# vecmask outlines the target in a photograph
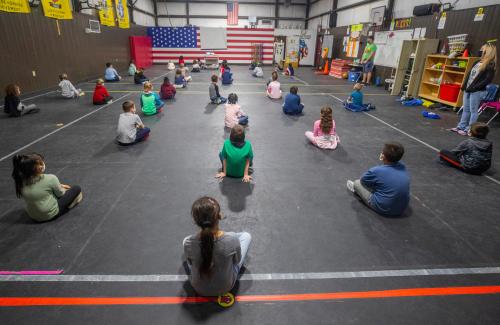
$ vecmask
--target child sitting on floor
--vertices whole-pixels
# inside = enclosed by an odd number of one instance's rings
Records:
[[[222,103],[226,103],[227,99],[221,96],[219,92],[218,82],[218,78],[217,75],[212,75],[211,79],[211,83],[209,87],[209,96],[212,104],[214,104],[218,105]]]
[[[292,64],[289,63],[284,73],[283,74],[287,76],[292,77],[294,76],[294,69],[292,65]]]
[[[134,76],[134,80],[135,84],[142,84],[147,81],[149,80],[144,74],[144,69],[140,67],[141,68],[138,68]]]
[[[232,84],[233,80],[232,75],[233,75],[230,68],[229,68],[226,63],[226,68],[225,66],[224,71],[222,74],[222,83],[223,85],[227,85]]]
[[[169,79],[168,77],[164,77],[164,81],[162,85],[161,84],[160,95],[161,99],[172,99],[175,97],[176,93],[176,89],[174,85],[170,83]]]
[[[15,84],[10,84],[6,86],[5,93],[7,94],[4,98],[4,112],[11,117],[19,117],[26,114],[35,113],[39,112],[41,110],[34,104],[26,105],[22,103],[19,97],[20,95],[20,87]]]
[[[227,60],[223,60],[220,66],[219,71],[219,76],[221,79],[224,72],[227,67]]]
[[[260,65],[261,64],[257,64],[253,70],[252,75],[252,76],[260,78],[264,77],[263,76],[263,71]]]
[[[175,64],[170,60],[167,65],[167,70],[171,71],[175,70]]]
[[[491,165],[492,151],[492,142],[487,139],[486,138],[489,132],[489,127],[485,123],[476,122],[471,125],[469,133],[470,137],[462,142],[455,148],[450,151],[448,150],[440,150],[440,160],[467,173],[479,175],[483,173],[489,169]]]
[[[180,67],[181,64],[185,64],[185,61],[183,56],[181,56],[183,55],[179,56],[178,63]]]
[[[194,61],[193,59],[193,62],[191,72],[195,73],[200,72],[201,69],[199,63],[197,62],[199,61],[195,59]]]
[[[130,62],[128,72],[129,76],[134,76],[137,70],[137,68],[134,63],[134,60],[130,60]]]
[[[245,131],[242,125],[235,125],[231,130],[230,139],[225,140],[222,150],[219,155],[222,165],[222,171],[217,174],[216,178],[222,179],[226,176],[237,178],[242,178],[242,182],[249,182],[252,178],[249,174],[249,169],[252,164],[253,158],[253,152],[251,143],[249,141],[245,141]]]
[[[391,142],[385,144],[379,159],[383,161],[383,165],[370,168],[359,180],[352,181],[348,179],[347,184],[348,190],[358,195],[366,205],[378,213],[385,216],[400,216],[406,209],[409,203],[410,197],[410,179],[408,173],[404,164],[400,162],[404,152],[404,147],[399,143],[395,142]]]
[[[187,86],[187,82],[182,74],[182,73],[181,69],[177,69],[176,71],[174,83],[175,83],[175,88],[184,88]]]
[[[344,104],[344,107],[349,110],[355,112],[368,111],[372,109],[376,109],[374,108],[376,107],[370,104],[363,104],[363,95],[361,91],[362,87],[364,86],[360,83],[356,83],[353,88],[353,91],[350,96]]]
[[[156,114],[161,112],[165,103],[160,99],[158,94],[152,91],[153,87],[152,83],[147,80],[144,84],[144,91],[140,98],[141,103],[142,111],[147,116]]]
[[[282,97],[282,93],[280,83],[278,80],[278,74],[275,70],[272,73],[272,81],[268,84],[266,92],[267,96],[272,99],[279,99]]]
[[[112,96],[110,96],[107,90],[104,85],[104,81],[103,79],[99,79],[96,81],[96,85],[93,96],[93,104],[96,105],[102,105],[110,103],[112,103]]]
[[[44,158],[39,154],[34,153],[25,155],[23,154],[13,156],[13,170],[12,175],[14,179],[15,183],[16,194],[18,198],[23,198],[26,205],[26,210],[31,219],[40,222],[44,222],[52,220],[64,214],[81,202],[83,195],[79,186],[72,186],[61,184],[56,176],[51,174],[45,174],[45,167]]]
[[[122,78],[118,73],[113,67],[113,65],[109,62],[107,63],[106,64],[105,77],[104,79],[109,82],[116,82],[121,80]]]
[[[290,89],[290,93],[286,95],[284,103],[282,107],[283,107],[283,112],[288,115],[298,115],[302,114],[302,113],[304,106],[301,102],[301,98],[300,97],[297,93],[298,93],[298,87],[294,86],[293,85]]]
[[[61,93],[62,97],[70,99],[73,98],[77,98],[84,95],[84,92],[80,89],[76,89],[73,85],[68,79],[68,77],[66,73],[64,73],[59,76],[60,81],[59,86],[61,90]]]
[[[123,145],[131,145],[145,140],[149,137],[150,129],[144,126],[140,117],[136,114],[136,110],[134,102],[130,100],[131,101],[125,101],[122,106],[124,113],[120,114],[117,130],[117,139],[118,144]]]
[[[307,131],[305,134],[306,138],[313,144],[318,147],[322,149],[336,149],[336,148],[340,141],[336,131],[335,121],[333,120],[331,107],[323,107],[321,110],[321,119],[314,122],[313,131]]]
[[[201,197],[192,204],[191,213],[195,223],[199,228],[198,233],[186,237],[182,243],[188,272],[190,273],[189,280],[191,285],[198,295],[207,297],[222,296],[232,290],[238,279],[238,275],[244,263],[252,238],[250,234],[246,232],[238,232],[238,233],[222,231],[219,223],[223,219],[220,206],[216,199],[209,197]]]
[[[186,82],[190,82],[192,79],[192,77],[188,75],[188,70],[185,66],[184,64],[180,64],[180,67],[181,73],[184,78]]]
[[[237,124],[244,126],[248,124],[248,117],[241,109],[240,105],[237,105],[238,97],[235,93],[231,93],[228,97],[228,102],[225,106],[225,127],[229,128],[233,128]]]

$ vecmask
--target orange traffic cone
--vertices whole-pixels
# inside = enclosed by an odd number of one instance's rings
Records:
[[[326,60],[325,66],[324,67],[323,74],[327,75],[329,72],[329,60]]]
[[[468,49],[464,49],[466,50],[464,51],[462,57],[469,57],[469,53]]]

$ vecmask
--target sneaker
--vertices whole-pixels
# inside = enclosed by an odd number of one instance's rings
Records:
[[[461,130],[456,127],[452,128],[447,130],[453,132],[459,132],[457,131]]]
[[[113,103],[113,100],[110,100],[106,103],[109,104]]]
[[[80,193],[75,199],[68,207],[68,209],[71,209],[81,202],[83,198],[83,195],[81,191]]]
[[[348,180],[346,186],[349,191],[353,193],[355,192],[354,187],[354,182],[352,180]]]
[[[467,132],[462,130],[458,130],[457,132],[458,134],[463,136],[467,136],[469,134]]]

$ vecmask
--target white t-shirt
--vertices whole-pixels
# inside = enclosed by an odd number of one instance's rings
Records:
[[[269,83],[267,90],[268,93],[271,98],[277,99],[281,98],[282,94],[282,92],[280,88],[280,82],[276,81],[273,81]]]
[[[76,95],[78,91],[76,89],[70,81],[66,79],[62,79],[64,80],[60,81],[59,86],[61,89],[62,96],[70,98],[75,96]]]

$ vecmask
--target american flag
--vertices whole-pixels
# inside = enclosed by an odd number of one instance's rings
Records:
[[[238,3],[236,2],[228,2],[227,5],[227,25],[238,25]]]
[[[152,37],[153,41],[153,48],[197,48],[197,32],[195,27],[187,27],[165,28],[153,28],[149,27],[148,30],[148,36]]]
[[[252,59],[252,44],[263,44],[263,64],[271,64],[273,59],[274,28],[260,28],[252,29],[246,28],[226,27],[227,39],[227,49],[210,51],[215,53],[221,60],[226,60],[230,63],[234,63],[249,64]],[[203,59],[206,54],[209,50],[202,50],[200,42],[200,31],[196,27],[196,45],[194,48],[190,47],[183,47],[167,48],[163,46],[158,46],[159,44],[156,38],[161,37],[162,33],[156,33],[156,29],[168,29],[174,27],[150,27],[147,32],[153,39],[153,46],[152,51],[153,59],[153,63],[166,63],[170,60],[177,62],[179,56],[183,55],[186,61],[190,63],[194,59]]]

